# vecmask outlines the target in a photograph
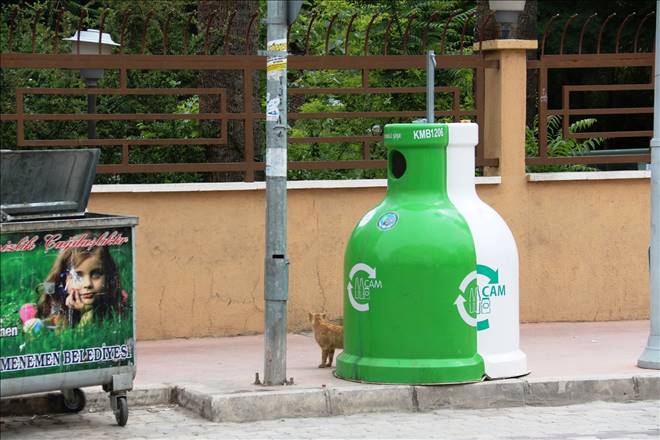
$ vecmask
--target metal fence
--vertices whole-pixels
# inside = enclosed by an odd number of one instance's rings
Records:
[[[212,17],[205,23],[198,23],[197,39],[204,39],[197,49],[191,48],[190,23],[194,16],[189,15],[181,54],[174,54],[169,39],[170,17],[159,23],[161,32],[160,54],[150,54],[148,30],[157,21],[150,12],[146,17],[140,36],[139,53],[126,54],[123,49],[128,43],[127,25],[131,12],[123,13],[117,39],[122,47],[113,55],[79,55],[79,42],[72,42],[73,54],[60,53],[62,9],[49,20],[36,15],[32,23],[17,23],[15,14],[9,19],[8,52],[1,54],[0,69],[105,69],[119,71],[119,88],[93,88],[23,87],[16,89],[15,113],[0,114],[2,123],[16,123],[16,147],[21,148],[96,146],[121,148],[120,163],[98,165],[98,173],[103,174],[180,172],[240,172],[246,182],[254,181],[256,173],[265,168],[260,156],[262,146],[256,144],[256,126],[266,118],[263,109],[255,112],[255,102],[263,99],[254,90],[264,91],[255,83],[266,68],[265,56],[230,53],[230,39],[244,37],[246,53],[251,52],[250,41],[258,31],[259,16],[253,14],[244,35],[235,35],[232,29],[233,12],[225,18],[223,47],[213,47],[210,34]],[[408,54],[409,40],[416,38],[419,46],[437,51],[437,65],[445,69],[469,69],[473,70],[472,108],[461,107],[461,89],[453,86],[436,87],[436,93],[451,96],[451,107],[436,111],[436,118],[455,121],[467,118],[480,122],[483,117],[484,85],[484,69],[497,65],[471,53],[472,30],[475,13],[441,17],[435,13],[426,18],[372,15],[361,41],[355,42],[354,25],[357,14],[349,15],[342,25],[336,14],[326,25],[323,54],[310,55],[310,37],[317,15],[313,12],[299,35],[306,35],[296,45],[302,49],[302,54],[289,57],[288,67],[290,71],[326,70],[360,72],[361,84],[355,87],[289,87],[289,96],[373,96],[378,94],[397,96],[425,93],[425,87],[382,87],[374,83],[369,74],[378,70],[425,69],[425,54]],[[61,95],[193,95],[214,94],[219,97],[219,108],[213,113],[179,114],[170,113],[98,114],[38,114],[25,111],[24,98],[32,94]],[[219,136],[214,138],[174,139],[87,139],[26,139],[24,125],[31,121],[90,121],[214,120],[219,122]],[[130,153],[133,148],[158,145],[226,145],[228,121],[244,123],[243,156],[240,162],[194,163],[131,163]],[[129,72],[162,69],[240,71],[243,79],[242,90],[227,90],[223,88],[133,88],[129,86]],[[386,168],[385,156],[374,154],[374,146],[382,142],[382,136],[369,133],[355,133],[351,135],[336,135],[317,137],[289,137],[289,143],[347,143],[361,145],[361,159],[349,160],[290,161],[288,169],[297,170]],[[337,111],[330,115],[335,120],[366,118],[384,123],[390,121],[408,121],[425,116],[424,108],[401,111]],[[31,53],[15,52],[17,31],[29,27],[31,31]],[[290,111],[288,115],[293,124],[298,120],[322,120],[328,118],[328,113]],[[51,44],[35,41],[37,25],[48,22],[53,25]],[[477,149],[477,166],[497,166],[498,158],[486,158],[481,143]],[[227,100],[231,94],[242,97],[243,112],[227,111]],[[449,53],[448,28],[461,29],[460,37]],[[335,55],[329,42],[332,35],[343,35],[343,44],[335,44]],[[105,12],[98,18],[97,29],[106,31]],[[361,55],[349,55],[351,43],[360,47]],[[402,35],[393,36],[394,24],[406,28]],[[82,30],[85,14],[80,14],[77,29]],[[38,47],[48,47],[52,53],[36,53]],[[369,46],[376,35],[379,43],[377,48]],[[413,23],[417,23],[417,35],[411,35]]]
[[[643,14],[633,12],[618,20],[615,13],[603,18],[598,25],[596,14],[581,17],[576,14],[564,19],[563,27],[556,22],[559,16],[552,17],[545,26],[544,32],[539,44],[539,59],[528,61],[528,69],[538,75],[537,103],[538,119],[538,157],[527,157],[526,164],[533,165],[617,164],[650,162],[650,139],[652,135],[652,113],[654,47],[652,38],[647,48],[640,45],[640,35],[653,35],[653,11]],[[607,142],[606,148],[601,150],[576,152],[567,156],[553,156],[549,150],[548,121],[551,116],[559,116],[561,120],[561,137],[578,141],[593,138],[605,138]],[[570,130],[571,123],[587,117],[608,119],[600,124],[600,129],[579,132]],[[625,98],[617,100],[616,93],[641,92],[644,96],[639,101],[647,100],[649,105],[632,107],[619,105]],[[546,42],[552,34],[559,39],[559,52],[551,54],[546,53]],[[587,93],[593,96],[590,102],[579,102],[578,95]],[[599,83],[599,77],[604,72],[608,73],[606,83]],[[589,41],[584,37],[590,29],[596,38]],[[575,53],[566,53],[569,39]],[[571,76],[572,71],[577,70],[591,73]],[[635,83],[624,81],[631,76],[635,77]],[[596,101],[610,105],[592,105]],[[549,82],[549,77],[554,73],[559,73]],[[625,77],[617,83],[616,75]],[[550,96],[552,88],[556,96]],[[621,38],[628,35],[627,41]]]
[[[2,125],[15,124],[17,148],[97,146],[121,149],[120,161],[98,165],[99,174],[184,172],[189,173],[239,172],[246,183],[254,181],[264,167],[257,127],[265,120],[259,76],[265,73],[266,61],[264,56],[248,54],[255,49],[250,44],[258,34],[259,15],[253,13],[244,34],[240,35],[233,30],[234,11],[223,18],[221,46],[214,45],[211,18],[205,23],[199,23],[196,35],[189,32],[194,15],[156,18],[153,11],[143,17],[143,31],[129,35],[127,28],[132,12],[121,12],[120,29],[112,35],[122,44],[117,54],[109,55],[78,55],[79,43],[72,42],[73,53],[63,53],[59,43],[64,33],[62,23],[63,9],[51,11],[50,19],[37,13],[30,22],[19,22],[15,8],[8,22],[7,51],[0,56],[0,69],[105,69],[119,71],[117,88],[18,87],[15,91],[15,111],[0,114]],[[482,41],[481,35],[471,35],[476,19],[475,12],[442,16],[435,13],[427,17],[383,15],[371,15],[365,33],[356,38],[354,30],[356,14],[331,18],[315,38],[325,38],[320,54],[310,54],[316,17],[312,12],[300,26],[296,43],[299,52],[289,57],[289,71],[327,70],[359,72],[361,79],[358,87],[289,87],[289,96],[396,96],[424,94],[424,86],[383,86],[374,83],[369,74],[377,71],[425,69],[425,56],[420,49],[418,54],[409,54],[410,41],[416,40],[416,47],[436,50],[439,69],[471,69],[470,106],[461,104],[461,94],[467,92],[456,86],[436,87],[436,93],[450,95],[449,106],[435,113],[437,120],[470,119],[478,123],[484,120],[485,68],[497,68],[497,63],[471,51],[472,41]],[[653,49],[638,45],[640,35],[651,30],[650,14],[625,17],[617,27],[615,49],[606,54],[603,41],[611,41],[613,16],[602,21],[593,53],[587,53],[585,33],[594,22],[593,15],[586,18],[581,28],[577,53],[564,53],[565,44],[574,33],[569,31],[576,16],[569,17],[563,26],[559,54],[545,54],[546,39],[553,35],[554,17],[548,24],[539,45],[540,58],[528,60],[528,69],[538,74],[538,156],[527,158],[527,165],[592,164],[649,162],[649,151],[622,147],[616,154],[555,156],[548,149],[548,116],[562,116],[562,136],[571,140],[595,137],[625,140],[651,138],[651,128],[618,131],[606,130],[574,133],[569,130],[571,121],[584,116],[650,114],[652,107],[605,107],[573,108],[571,97],[584,91],[608,93],[636,90],[652,93],[653,71],[649,72],[648,82],[636,84],[561,84],[561,105],[550,107],[548,96],[549,77],[556,71],[564,69],[653,67]],[[127,96],[150,95],[218,95],[218,111],[194,113],[125,113],[103,114],[67,113],[35,113],[25,110],[24,98],[34,95],[112,95]],[[45,139],[25,138],[25,123],[35,121],[152,121],[175,120],[218,121],[218,137],[179,138]],[[242,160],[230,162],[168,163],[131,163],[131,150],[146,146],[227,146],[228,123],[233,121],[243,124]],[[386,168],[384,156],[373,147],[382,143],[382,137],[367,132],[316,137],[289,137],[289,144],[348,143],[361,146],[360,159],[340,160],[289,161],[290,170],[340,170]],[[179,87],[138,88],[129,86],[129,72],[152,70],[239,71],[242,77],[242,89]],[[424,110],[310,112],[294,110],[288,114],[291,121],[335,119],[344,121],[359,118],[381,121],[408,121],[426,116]],[[476,151],[477,167],[498,166],[499,158],[485,157],[483,127],[480,123],[480,142]],[[174,19],[185,21],[183,40],[175,49],[168,32]],[[633,41],[625,45],[619,41],[636,19],[637,23]],[[228,111],[227,101],[233,96],[242,99],[242,111]],[[51,26],[50,41],[38,41],[38,26]],[[18,33],[30,29],[30,49],[18,44]],[[243,38],[245,54],[232,53],[231,42]],[[160,36],[155,49],[149,36],[155,25]],[[102,32],[107,30],[104,11],[95,25]],[[123,53],[131,37],[140,41],[133,41],[134,53]],[[85,15],[81,12],[77,25],[78,30],[84,29]],[[370,46],[377,34],[379,44]],[[49,53],[37,53],[46,46]],[[481,28],[486,28],[492,13]],[[401,30],[398,34],[392,31],[395,26]],[[452,40],[447,36],[453,28]]]

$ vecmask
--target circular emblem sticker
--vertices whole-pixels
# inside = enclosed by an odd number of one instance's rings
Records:
[[[393,228],[397,224],[398,220],[398,215],[394,212],[388,212],[380,217],[378,224],[378,228],[382,230],[389,230]]]

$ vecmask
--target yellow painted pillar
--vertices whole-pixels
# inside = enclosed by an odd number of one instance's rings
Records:
[[[488,167],[484,170],[486,175],[501,175],[503,184],[508,178],[519,179],[524,178],[525,154],[524,147],[526,111],[526,90],[527,68],[526,49],[536,49],[538,45],[536,40],[492,40],[481,42],[481,48],[486,59],[499,61],[499,69],[489,68],[485,70],[485,118],[484,122],[485,148],[485,157],[499,157],[499,168]],[[475,50],[479,50],[479,43],[474,45]]]
[[[532,289],[531,282],[529,258],[529,197],[525,171],[525,145],[527,68],[526,49],[537,49],[537,40],[491,40],[480,43],[486,59],[498,61],[498,68],[485,68],[484,134],[485,158],[499,158],[499,167],[484,167],[484,176],[501,176],[501,183],[494,192],[499,193],[496,204],[490,203],[505,220],[513,232],[517,244],[520,260],[520,316],[522,321],[526,321],[535,307],[528,292]],[[479,50],[479,42],[474,45],[475,52]]]

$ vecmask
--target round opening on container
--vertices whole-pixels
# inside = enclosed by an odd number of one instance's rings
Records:
[[[389,160],[391,173],[397,179],[403,176],[405,172],[407,167],[406,160],[403,154],[397,150],[391,151]]]

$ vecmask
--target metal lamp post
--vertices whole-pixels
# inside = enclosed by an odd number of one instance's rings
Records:
[[[525,4],[525,0],[489,0],[489,9],[495,12],[495,19],[501,24],[501,38],[506,39],[511,38],[512,31],[517,25],[519,14],[524,10]]]
[[[660,49],[658,49],[660,42],[660,0],[656,4],[655,67],[654,118],[654,126],[653,137],[650,144],[651,150],[651,228],[650,267],[650,332],[646,346],[638,361],[638,366],[642,368],[655,369],[660,369],[660,70]]]
[[[287,131],[288,127],[287,110],[287,59],[288,55],[287,30],[296,18],[302,6],[302,0],[267,0],[267,62],[266,149],[266,246],[264,291],[265,307],[264,356],[264,385],[283,385],[287,383],[286,376],[286,347],[288,287],[287,224]]]
[[[62,39],[65,41],[72,41],[72,54],[79,55],[108,55],[112,53],[113,48],[119,46],[111,37],[109,33],[100,33],[100,31],[95,29],[88,29],[84,31],[77,32],[71,37]],[[104,69],[87,69],[80,69],[81,76],[85,81],[87,87],[95,87],[100,79],[103,77]],[[92,94],[88,94],[88,104],[87,108],[88,114],[96,114],[96,95]],[[96,139],[96,120],[88,120],[88,139]]]

